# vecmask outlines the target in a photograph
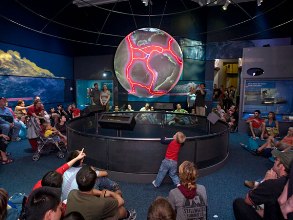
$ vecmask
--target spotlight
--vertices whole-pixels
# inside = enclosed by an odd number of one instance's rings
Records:
[[[264,1],[262,0],[257,0],[257,6],[261,6],[262,2]]]
[[[103,73],[103,77],[106,77],[107,75],[107,73]]]
[[[226,2],[222,7],[223,10],[227,10],[228,5],[232,2],[230,0],[226,0]]]
[[[142,3],[146,6],[148,6],[149,0],[142,0]]]

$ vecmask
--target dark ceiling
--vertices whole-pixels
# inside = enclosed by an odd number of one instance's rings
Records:
[[[293,37],[292,33],[293,27],[292,23],[293,16],[290,9],[293,9],[291,0],[264,0],[261,6],[258,7],[256,1],[245,2],[237,4],[234,0],[228,7],[228,10],[223,11],[221,6],[206,6],[200,7],[198,3],[190,0],[152,0],[152,5],[145,6],[141,0],[118,1],[115,3],[97,6],[84,7],[80,8],[73,4],[71,0],[2,0],[1,3],[0,13],[1,19],[33,32],[70,42],[82,49],[82,47],[95,46],[105,52],[112,53],[127,34],[139,28],[148,27],[159,28],[178,38],[188,38],[198,40],[205,42],[216,41],[239,40],[282,37]]]

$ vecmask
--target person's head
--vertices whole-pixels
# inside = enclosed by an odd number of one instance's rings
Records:
[[[59,123],[62,123],[60,122],[64,123],[68,120],[67,119],[65,115],[61,115],[63,116],[59,117]]]
[[[293,152],[291,151],[283,152],[276,149],[275,149],[271,152],[273,156],[274,158],[275,156],[275,160],[273,168],[272,168],[277,174],[279,176],[287,175],[289,173],[290,169],[290,165],[293,160]]]
[[[25,105],[24,101],[22,100],[18,100],[17,102],[17,106],[19,106],[24,107]]]
[[[67,161],[68,162],[75,158],[79,155],[80,151],[79,150],[75,150],[73,151],[72,151],[68,154]],[[77,161],[71,166],[74,167],[78,167],[82,165],[84,158],[82,159]]]
[[[177,132],[173,137],[173,139],[174,139],[179,143],[181,144],[185,142],[186,138],[185,134],[181,132]]]
[[[276,117],[274,112],[269,112],[268,117],[269,119],[276,120]]]
[[[180,110],[181,108],[181,104],[177,104],[176,107],[177,110]]]
[[[147,220],[175,220],[176,218],[176,214],[170,203],[164,198],[160,197],[158,197],[150,206],[148,210]]]
[[[129,103],[127,106],[127,109],[131,110],[132,108],[132,107]]]
[[[145,105],[145,109],[148,110],[150,107],[149,103],[146,103]]]
[[[91,166],[85,165],[77,172],[76,179],[78,187],[80,191],[85,192],[91,191],[94,187],[97,178],[97,174],[96,173]]]
[[[35,96],[34,101],[41,101],[41,98],[39,96]]]
[[[254,112],[254,116],[255,118],[259,118],[261,113],[260,110],[255,110]]]
[[[217,110],[221,110],[222,108],[221,104],[217,104],[217,108],[216,106]]]
[[[106,84],[103,85],[103,90],[106,91],[108,89]]]
[[[114,111],[117,112],[119,112],[119,106],[117,105],[115,105]]]
[[[61,194],[61,190],[59,189],[54,188],[50,187],[42,187],[33,191],[28,198],[25,209],[25,219],[28,220],[59,220],[61,219],[62,211],[62,204],[60,200]]]
[[[205,83],[201,83],[200,86],[200,88],[205,89]]]
[[[35,100],[34,102],[34,106],[39,109],[42,108],[42,104],[40,100]]]
[[[69,112],[72,108],[72,105],[68,105],[67,109]]]
[[[150,108],[151,111],[154,111],[154,107],[152,105]]]
[[[63,179],[62,174],[59,173],[55,171],[50,171],[46,173],[43,177],[41,181],[42,186],[54,187],[55,188],[61,188],[62,186]]]
[[[293,127],[289,127],[288,130],[287,135],[289,136],[293,136]]]
[[[63,108],[62,104],[58,104],[57,107],[58,110],[62,110]]]
[[[78,212],[71,212],[69,213],[62,218],[62,220],[84,220],[84,217]]]
[[[1,219],[6,219],[7,213],[7,209],[8,197],[8,193],[2,188],[0,188],[0,219],[3,220]]]
[[[195,182],[198,176],[198,171],[196,167],[193,162],[188,161],[184,161],[179,167],[179,176],[181,185],[189,189],[194,189],[196,185],[196,183]]]
[[[0,107],[2,108],[6,106],[7,99],[4,97],[0,97]]]
[[[75,103],[72,103],[71,105],[71,109],[75,109],[76,107]]]
[[[55,112],[55,108],[53,107],[51,107],[50,110],[51,113],[54,113]]]
[[[94,87],[97,91],[98,89],[98,83],[94,83]]]

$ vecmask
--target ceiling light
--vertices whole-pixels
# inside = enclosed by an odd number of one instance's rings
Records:
[[[232,2],[230,0],[226,0],[226,2],[222,7],[223,10],[227,10],[228,5]]]
[[[257,6],[261,6],[262,2],[264,1],[262,0],[257,0]]]
[[[142,3],[146,6],[148,6],[149,0],[142,0]]]

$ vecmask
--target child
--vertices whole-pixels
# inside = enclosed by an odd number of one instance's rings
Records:
[[[207,219],[207,196],[205,187],[201,185],[196,184],[196,180],[198,175],[198,171],[194,164],[188,161],[184,161],[179,167],[180,185],[176,188],[170,191],[168,198],[168,200],[176,213],[176,219],[185,220],[191,219],[196,220],[203,220]]]
[[[55,128],[50,125],[50,123],[46,122],[43,123],[44,129],[44,136],[45,138],[52,137],[54,142],[57,146],[59,146],[58,142],[63,142],[65,145],[66,147],[67,143],[67,139],[66,136],[62,135],[61,132],[60,132]]]
[[[165,158],[162,162],[158,173],[156,178],[152,183],[155,187],[159,187],[167,173],[169,173],[169,175],[175,185],[179,185],[180,182],[178,176],[176,175],[177,167],[178,156],[181,145],[185,142],[186,137],[182,132],[178,132],[173,136],[173,140],[169,143],[166,153]]]

